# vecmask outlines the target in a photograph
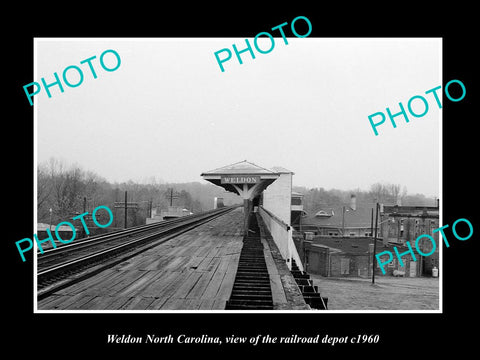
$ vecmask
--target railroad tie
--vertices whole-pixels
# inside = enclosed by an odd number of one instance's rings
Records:
[[[260,233],[255,216],[252,216],[250,222],[250,230],[243,240],[243,246],[241,251],[236,275],[230,299],[227,301],[225,310],[273,310],[273,303],[269,276],[264,256],[263,245],[261,242]]]

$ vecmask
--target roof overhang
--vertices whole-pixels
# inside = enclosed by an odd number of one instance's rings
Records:
[[[280,174],[246,161],[241,162],[225,166],[220,168],[205,172],[201,174],[204,180],[208,181],[215,185],[222,187],[227,191],[235,193],[239,195],[244,199],[251,199],[258,195],[264,190],[280,176]]]

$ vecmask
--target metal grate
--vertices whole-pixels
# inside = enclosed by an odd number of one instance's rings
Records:
[[[241,251],[236,275],[231,295],[226,305],[226,310],[231,310],[235,309],[242,310],[273,310],[273,303],[269,276],[266,264],[257,221],[255,216],[251,216],[250,223],[250,230],[243,240],[243,246]]]

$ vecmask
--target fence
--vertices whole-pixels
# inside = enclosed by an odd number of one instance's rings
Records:
[[[259,213],[263,220],[271,235],[283,258],[286,262],[289,269],[291,270],[292,260],[294,260],[301,271],[303,271],[303,265],[292,238],[292,227],[285,223],[279,218],[261,206],[259,206]]]

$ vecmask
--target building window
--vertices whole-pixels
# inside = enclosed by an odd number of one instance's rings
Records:
[[[302,205],[302,199],[300,198],[292,197],[291,200],[291,205]]]

